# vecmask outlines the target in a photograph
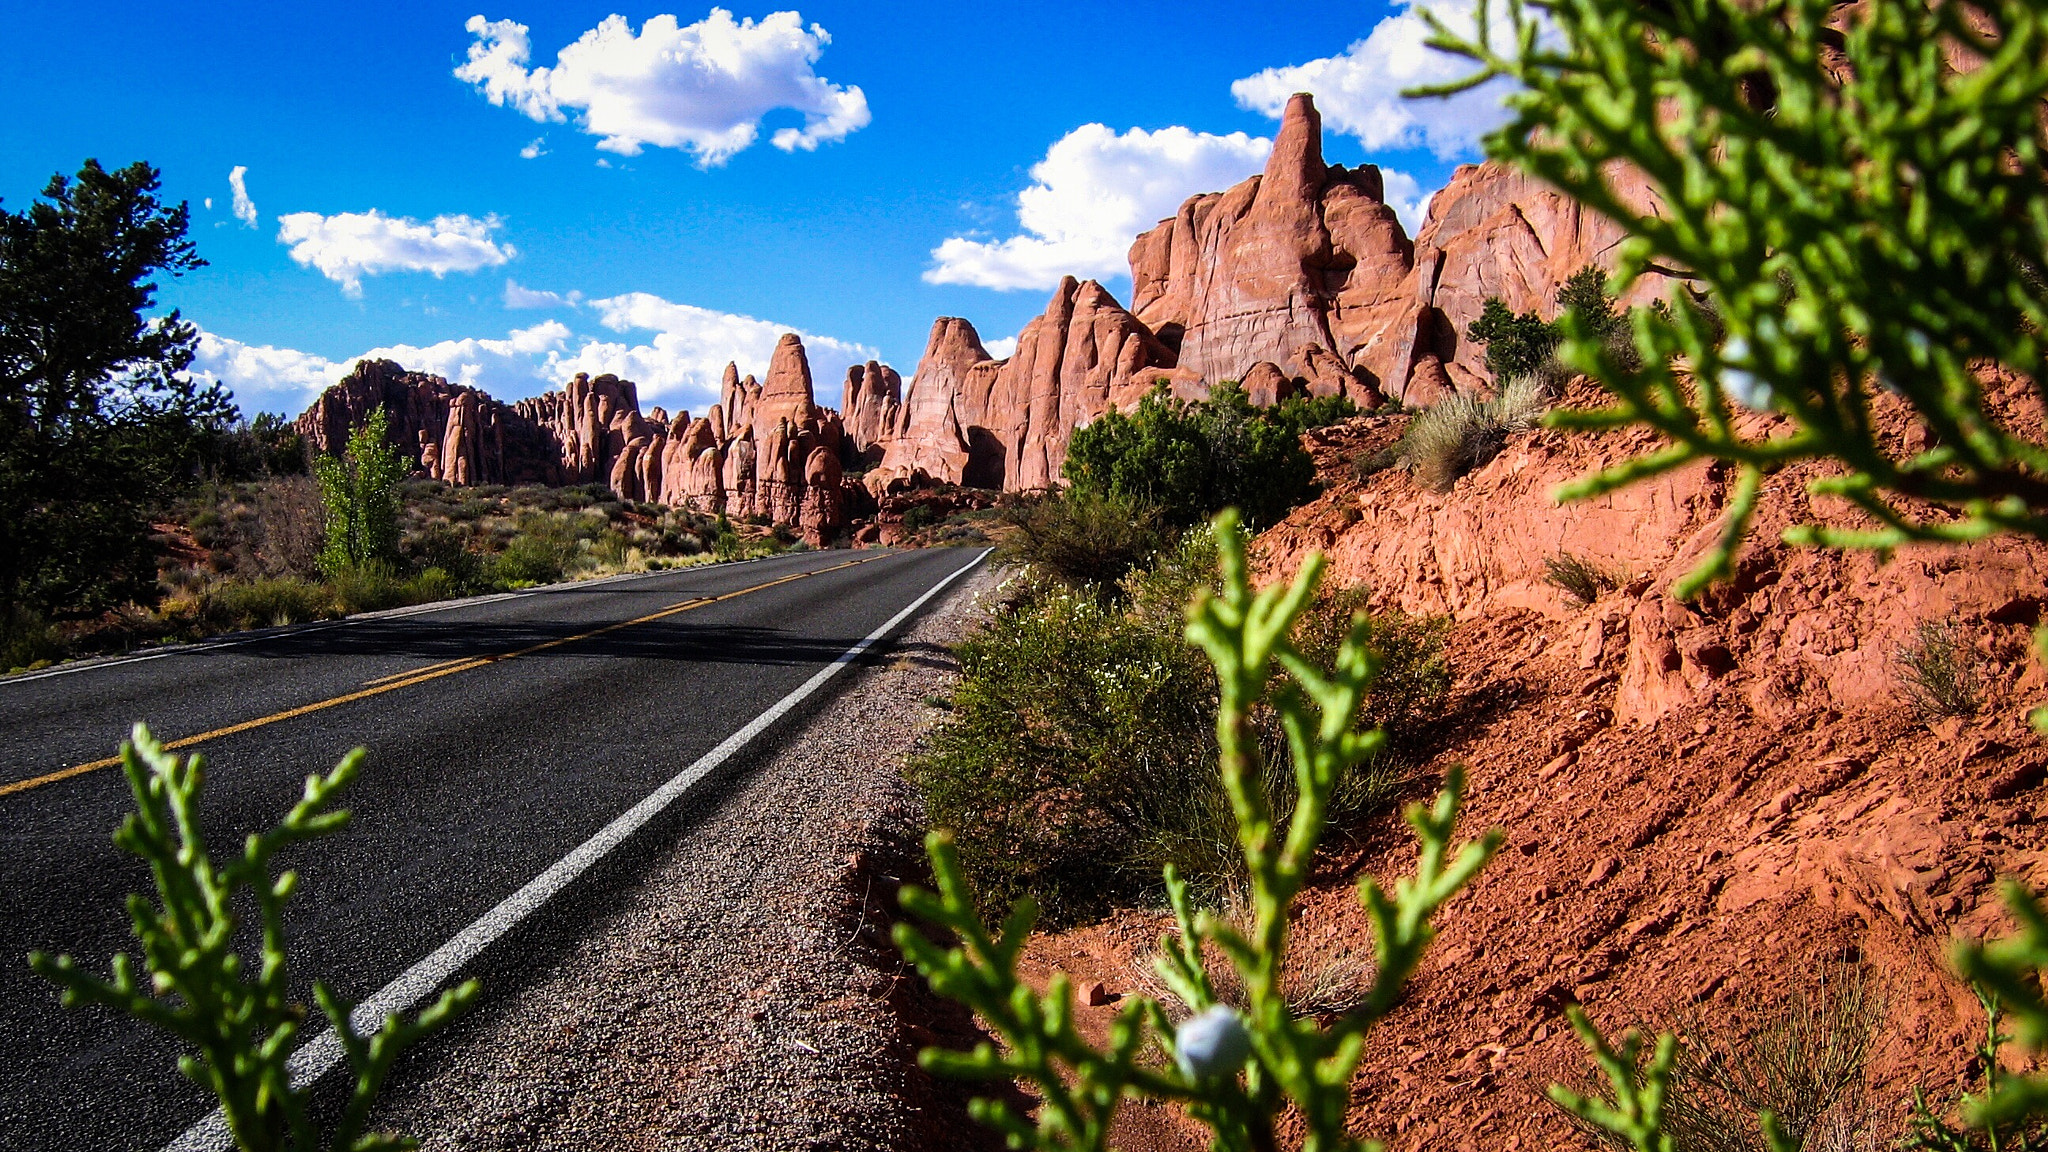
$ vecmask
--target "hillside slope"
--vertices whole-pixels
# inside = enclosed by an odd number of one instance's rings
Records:
[[[1358,1129],[1402,1148],[1528,1149],[1577,1146],[1579,1139],[1541,1094],[1550,1081],[1583,1078],[1587,1064],[1561,1016],[1576,1001],[1610,1031],[1640,1021],[1667,1028],[1695,1010],[1741,1022],[1853,961],[1884,985],[1887,1005],[1874,1052],[1870,1120],[1896,1135],[1913,1083],[1941,1102],[1968,1079],[1983,1012],[1944,964],[1949,939],[2004,931],[1995,876],[2048,887],[2048,750],[2022,719],[2048,688],[2026,645],[2048,590],[2048,547],[2011,541],[1903,550],[1892,559],[1793,549],[1773,542],[1781,528],[1812,513],[1801,468],[1772,476],[1738,578],[1688,607],[1667,595],[1716,532],[1726,485],[1711,468],[1696,467],[1591,503],[1558,507],[1553,487],[1647,446],[1641,434],[1526,433],[1446,494],[1422,489],[1400,470],[1355,479],[1351,460],[1394,440],[1405,417],[1364,417],[1310,436],[1326,491],[1256,542],[1267,577],[1288,575],[1311,548],[1330,555],[1334,580],[1370,585],[1378,603],[1454,616],[1455,702],[1415,794],[1426,794],[1455,762],[1471,768],[1470,829],[1505,828],[1508,846],[1441,918],[1442,935],[1406,1003],[1376,1032],[1357,1085]],[[1296,927],[1304,970],[1372,947],[1351,886],[1362,872],[1391,881],[1412,864],[1412,845],[1391,815],[1333,849]],[[1973,717],[1925,723],[1905,704],[1898,655],[1927,620],[1947,621],[1973,645],[1985,702]],[[1140,914],[1041,942],[1036,962],[1131,991],[1161,923]],[[1545,561],[1565,551],[1617,575],[1619,585],[1583,606],[1544,581]],[[1154,1135],[1134,1146],[1174,1146]]]

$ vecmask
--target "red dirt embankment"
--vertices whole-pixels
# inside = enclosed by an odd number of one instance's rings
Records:
[[[1257,541],[1263,572],[1284,577],[1313,549],[1331,557],[1330,579],[1371,586],[1379,603],[1452,615],[1456,689],[1442,745],[1415,788],[1425,795],[1454,762],[1471,769],[1467,829],[1505,828],[1504,850],[1440,918],[1441,936],[1405,1003],[1374,1033],[1356,1088],[1357,1130],[1401,1148],[1547,1149],[1581,1142],[1542,1097],[1543,1085],[1587,1068],[1561,1014],[1574,1001],[1612,1032],[1634,1021],[1667,1026],[1690,1009],[1738,1016],[1815,980],[1831,962],[1860,961],[1888,987],[1874,1054],[1872,1106],[1895,1134],[1914,1082],[1940,1102],[1982,1073],[1970,1061],[1983,1013],[1945,963],[1951,938],[2005,932],[1997,876],[2048,888],[2048,747],[2024,725],[2025,708],[2048,698],[2048,679],[2028,655],[2028,633],[2048,599],[2048,547],[2013,540],[1902,549],[1892,558],[1788,548],[1778,532],[1821,513],[1850,524],[1839,508],[1817,508],[1803,488],[1819,466],[1789,468],[1767,478],[1754,536],[1734,580],[1682,605],[1667,590],[1712,545],[1730,486],[1721,470],[1700,464],[1599,500],[1559,507],[1548,495],[1559,484],[1652,446],[1647,434],[1528,433],[1446,494],[1419,489],[1403,471],[1354,480],[1349,461],[1397,436],[1400,418],[1364,418],[1310,436],[1326,491]],[[1332,851],[1294,929],[1303,961],[1372,947],[1350,885],[1363,872],[1389,882],[1410,868],[1413,843],[1392,815]],[[1923,722],[1903,697],[1898,655],[1927,620],[1949,620],[1974,645],[1985,703],[1972,718]],[[1033,963],[1129,992],[1163,921],[1136,914],[1039,943]],[[1567,551],[1621,577],[1618,586],[1583,606],[1544,581],[1546,559]],[[1142,1148],[1179,1144],[1150,1108]],[[1910,434],[1902,413],[1889,414],[1893,434]]]

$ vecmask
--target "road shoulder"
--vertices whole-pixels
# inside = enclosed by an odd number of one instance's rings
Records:
[[[984,567],[970,574],[744,778],[733,782],[677,842],[656,854],[636,884],[544,969],[521,980],[443,1044],[417,1081],[393,1083],[377,1123],[421,1137],[427,1149],[746,1148],[763,1150],[961,1148],[997,1146],[964,1113],[965,1090],[928,1079],[912,1062],[920,1044],[967,1038],[972,1023],[932,1000],[887,942],[895,883],[913,867],[922,814],[898,771],[903,757],[939,714],[927,699],[947,693],[957,670],[948,648],[976,622],[996,578]]]

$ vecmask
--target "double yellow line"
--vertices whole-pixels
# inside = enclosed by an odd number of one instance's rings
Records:
[[[847,568],[879,558],[871,556],[812,571],[800,572],[728,593],[701,597],[674,604],[647,615],[508,652],[488,656],[458,658],[368,681],[363,689],[164,743],[166,749],[176,750],[449,676],[581,641],[650,622],[808,577]],[[88,762],[38,776],[0,785],[0,796],[8,796],[121,763],[118,756]]]

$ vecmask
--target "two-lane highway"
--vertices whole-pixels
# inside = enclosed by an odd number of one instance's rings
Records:
[[[402,974],[427,971],[440,948],[521,892],[544,891],[569,853],[632,822],[622,817],[709,754],[716,760],[759,726],[758,720],[974,559],[974,552],[937,550],[901,553],[819,552],[552,588],[376,619],[357,619],[0,682],[0,1027],[10,1058],[0,1064],[0,1149],[160,1149],[206,1116],[210,1101],[173,1071],[174,1047],[161,1036],[99,1009],[66,1011],[21,959],[30,949],[71,953],[99,972],[112,951],[133,949],[122,904],[127,893],[148,890],[146,868],[114,849],[108,835],[133,804],[111,753],[135,719],[208,758],[207,831],[216,852],[238,850],[243,833],[270,823],[292,803],[307,773],[331,767],[351,746],[368,746],[369,764],[343,802],[356,815],[348,829],[281,862],[303,876],[288,922],[298,978],[323,977],[350,999],[366,998]],[[521,934],[516,923],[496,948],[514,947]]]

